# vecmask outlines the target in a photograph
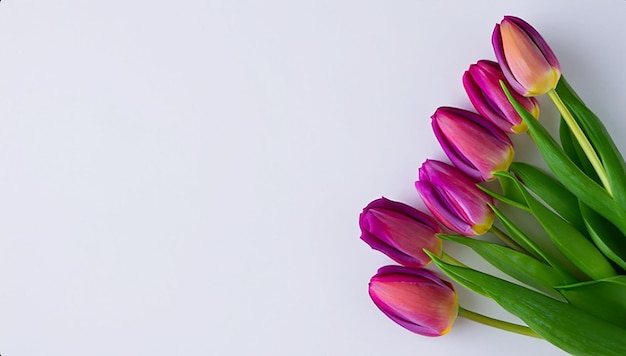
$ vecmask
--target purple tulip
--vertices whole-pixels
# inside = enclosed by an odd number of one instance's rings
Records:
[[[425,269],[418,269],[396,266],[386,266],[379,269],[376,275],[371,278],[369,285],[369,294],[373,301],[380,310],[399,325],[415,333],[427,336],[440,336],[446,334],[451,328],[458,315],[458,298],[452,284],[439,278],[435,273]]]
[[[548,92],[556,87],[561,75],[560,65],[554,53],[539,33],[530,25],[522,19],[511,16],[505,16],[501,23],[496,25],[492,37],[492,43],[496,57],[506,78],[514,90],[524,96],[537,96]]]
[[[493,199],[478,188],[473,180],[455,168],[442,162],[428,159],[419,169],[419,179],[415,184],[417,190],[428,209],[439,222],[447,228],[456,233],[468,236],[475,236],[482,235],[490,229],[494,220],[494,213],[488,205],[494,203]]]
[[[472,64],[463,76],[463,84],[469,98],[473,105],[480,114],[505,132],[517,134],[525,132],[528,128],[520,116],[509,101],[501,87],[500,81],[504,81],[514,98],[529,112],[537,119],[539,115],[539,106],[537,100],[532,97],[523,97],[515,91],[511,90],[510,85],[506,83],[505,77],[499,65],[495,62],[487,60],[480,60],[476,64]]]
[[[496,126],[481,116],[472,112],[456,108],[446,107],[439,107],[432,117],[432,126],[435,134],[445,153],[456,167],[474,179],[481,181],[486,181],[494,179],[493,172],[507,171],[513,159],[514,152],[512,143],[508,136]]]
[[[399,202],[395,202],[384,198],[372,201],[359,216],[359,223],[362,233],[360,238],[374,249],[382,252],[397,262],[405,266],[419,268],[426,266],[432,260],[422,251],[425,249],[437,255],[442,253],[442,241],[435,235],[442,232],[438,224],[434,219],[412,207]]]

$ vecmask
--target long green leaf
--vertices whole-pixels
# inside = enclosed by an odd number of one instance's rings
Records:
[[[555,287],[560,290],[570,303],[589,313],[614,324],[621,327],[626,328],[626,276],[618,276],[600,280]]]
[[[528,126],[529,131],[545,161],[550,169],[564,186],[586,204],[601,215],[605,217],[619,227],[622,232],[626,231],[626,210],[619,206],[607,191],[590,178],[570,159],[542,125],[512,97],[506,86],[502,86],[509,100]]]
[[[580,231],[585,231],[585,226],[580,212],[578,208],[578,199],[572,194],[557,180],[548,174],[533,166],[522,162],[514,162],[510,168],[510,172],[519,178],[521,182],[566,220],[576,227]]]
[[[495,199],[506,204],[517,208],[525,211],[529,211],[528,207],[525,204],[523,198],[515,197],[511,193],[503,195],[493,191],[479,184],[475,185],[484,192]],[[499,180],[501,184],[507,180]]]
[[[604,255],[624,270],[626,270],[626,237],[611,223],[584,204],[580,202],[580,210],[583,215],[586,226],[589,233],[594,244],[601,250]]]
[[[569,158],[583,171],[592,179],[599,184],[601,184],[600,180],[595,170],[577,141],[575,140],[571,131],[565,120],[561,119],[559,127],[559,137],[564,151]]]
[[[556,248],[573,264],[592,279],[599,279],[614,276],[616,272],[608,261],[589,240],[574,227],[554,212],[546,207],[530,194],[526,190],[517,179],[509,173],[499,172],[497,176],[509,179],[516,184],[525,197],[527,205],[531,210],[533,214],[548,234]]]
[[[626,208],[626,162],[606,129],[602,123],[598,118],[584,103],[574,91],[564,77],[561,77],[557,86],[556,91],[593,146],[601,160],[604,167],[616,200],[620,203],[621,207]]]
[[[580,202],[579,210],[584,220],[585,228],[588,232],[596,246],[601,250],[604,255],[623,269],[626,270],[626,236],[616,227],[609,221],[590,208],[584,203]],[[594,169],[582,151],[579,144],[574,140],[568,126],[562,120],[560,130],[561,143],[567,155],[583,169],[594,180],[599,181]]]
[[[512,239],[530,253],[537,259],[543,262],[546,262],[554,267],[556,266],[551,262],[551,258],[523,231],[509,218],[499,209],[495,206],[490,204],[489,205],[505,228]]]
[[[563,299],[562,295],[553,288],[554,286],[568,284],[576,282],[574,279],[564,276],[556,270],[548,265],[539,261],[534,258],[527,255],[498,244],[471,238],[459,235],[452,235],[438,234],[441,239],[450,241],[464,245],[470,248],[492,265],[501,271],[523,283],[543,292],[557,299]]]
[[[573,355],[587,355],[622,356],[626,355],[626,329],[614,325],[583,311],[578,308],[531,290],[472,269],[451,265],[434,256],[433,260],[438,267],[451,278],[469,288],[478,287],[482,293],[486,293],[505,309],[520,318],[532,329],[552,344]]]

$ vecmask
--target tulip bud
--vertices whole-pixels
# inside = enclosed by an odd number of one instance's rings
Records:
[[[405,204],[382,198],[370,203],[360,215],[359,222],[362,234],[360,238],[374,249],[382,252],[397,262],[405,266],[419,268],[423,267],[432,261],[424,252],[424,248],[439,256],[442,251],[442,241],[435,235],[442,232],[435,220],[429,216]]]
[[[493,172],[507,171],[513,159],[514,152],[512,143],[508,136],[496,126],[481,116],[465,110],[448,107],[439,107],[432,117],[432,126],[435,134],[445,153],[456,167],[474,179],[481,181],[494,180]]]
[[[496,57],[505,76],[513,89],[524,96],[537,96],[548,92],[556,87],[561,74],[558,60],[542,36],[530,25],[522,19],[511,16],[505,16],[501,23],[496,25],[492,37],[492,43]]]
[[[386,266],[379,269],[376,275],[371,278],[369,285],[369,294],[373,301],[380,310],[399,325],[415,333],[427,336],[440,336],[449,332],[458,314],[458,298],[452,284],[439,278],[435,273],[425,269],[418,269],[396,266]]]
[[[509,101],[501,87],[500,81],[505,81],[505,85],[510,88],[500,67],[496,62],[485,60],[480,60],[476,64],[472,64],[463,76],[463,84],[466,91],[471,102],[477,111],[484,117],[504,131],[510,133],[518,134],[527,131],[527,126]],[[517,101],[529,112],[537,119],[539,115],[539,106],[537,100],[532,97],[524,97],[513,90],[509,90]]]
[[[475,236],[482,235],[490,229],[496,216],[488,205],[494,203],[493,199],[477,187],[474,181],[455,168],[445,163],[433,160],[428,160],[419,168],[419,180],[415,183],[416,189],[430,212],[445,227],[456,233],[468,236]]]

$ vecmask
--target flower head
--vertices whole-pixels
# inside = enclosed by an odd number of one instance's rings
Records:
[[[525,132],[528,128],[507,98],[501,86],[500,81],[504,81],[506,86],[510,89],[510,85],[506,83],[506,79],[498,63],[487,60],[481,60],[476,63],[471,65],[463,76],[463,84],[470,100],[475,108],[480,114],[505,132],[517,134]],[[523,97],[514,90],[509,90],[515,99],[529,112],[537,119],[539,115],[539,105],[537,101],[534,97]]]
[[[458,314],[458,297],[452,285],[448,282],[441,279],[431,271],[424,269],[418,269],[396,266],[386,266],[379,269],[376,275],[371,278],[369,285],[369,293],[373,301],[380,310],[399,325],[415,333],[427,336],[440,336],[449,332]]]
[[[561,75],[560,66],[558,60],[549,46],[539,33],[530,25],[522,19],[511,16],[505,16],[501,23],[496,25],[492,37],[492,44],[494,48],[495,54],[505,76],[513,89],[524,96],[535,96],[544,94],[556,87]]]
[[[476,180],[485,181],[494,180],[494,172],[507,171],[513,159],[514,152],[512,143],[508,136],[496,126],[481,116],[469,111],[450,107],[439,107],[432,117],[432,128],[445,153],[456,167]]]
[[[477,187],[474,181],[452,166],[439,161],[427,160],[419,169],[419,180],[415,182],[416,189],[430,212],[443,225],[456,233],[468,236],[482,235],[490,229],[496,216],[488,204],[494,204],[493,199]]]
[[[397,262],[405,266],[419,268],[423,267],[432,261],[424,252],[424,248],[437,255],[441,255],[442,247],[442,241],[435,235],[442,232],[436,221],[426,214],[421,212],[414,208],[399,202],[395,202],[384,198],[380,198],[371,202],[363,211],[358,219],[361,230],[361,239],[374,249],[382,252]]]

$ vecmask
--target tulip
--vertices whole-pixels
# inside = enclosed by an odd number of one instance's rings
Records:
[[[458,314],[459,307],[457,295],[451,283],[441,279],[434,273],[425,269],[418,269],[396,266],[386,266],[379,269],[376,275],[371,278],[369,285],[369,294],[373,301],[380,310],[399,325],[415,333],[427,336],[440,336],[449,332]]]
[[[448,107],[439,107],[432,117],[432,126],[435,134],[445,153],[456,167],[474,179],[482,181],[494,180],[493,172],[507,171],[513,159],[514,153],[512,143],[508,136],[496,126],[478,114],[460,109]]]
[[[417,190],[429,211],[445,227],[456,233],[468,236],[475,236],[482,235],[490,229],[493,223],[495,215],[488,204],[494,204],[493,199],[478,188],[473,180],[455,168],[445,163],[433,160],[427,160],[419,169],[419,179],[415,184]]]
[[[511,16],[505,16],[501,23],[496,25],[492,37],[492,44],[498,61],[506,78],[514,90],[524,96],[535,96],[547,93],[555,88],[561,75],[560,65],[555,55],[541,35],[530,25],[522,19]]]
[[[463,84],[466,91],[471,102],[477,111],[484,117],[504,131],[510,133],[519,134],[527,131],[528,127],[509,101],[501,87],[500,81],[506,81],[505,77],[499,65],[495,62],[487,60],[480,60],[476,64],[472,64],[463,76]],[[539,106],[537,100],[533,97],[523,97],[515,91],[511,90],[510,85],[505,82],[513,96],[522,106],[536,118],[539,116]]]
[[[442,249],[442,241],[435,235],[442,232],[436,221],[428,215],[414,208],[399,202],[395,202],[384,198],[372,201],[359,216],[359,223],[361,230],[361,239],[374,249],[382,252],[397,262],[405,266],[419,268],[426,266],[431,260],[424,252],[424,248],[437,255],[441,255]]]

